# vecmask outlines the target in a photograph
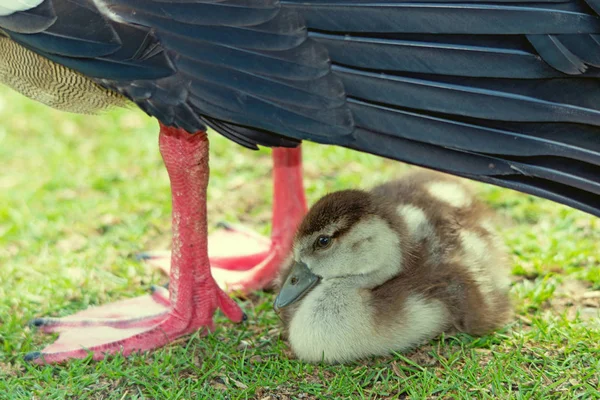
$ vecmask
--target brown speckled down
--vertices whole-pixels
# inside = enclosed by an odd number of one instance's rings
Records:
[[[331,347],[330,338],[323,338],[324,361],[346,361],[370,355],[385,354],[386,341],[390,342],[387,352],[412,347],[417,343],[401,341],[404,330],[419,329],[418,323],[407,326],[412,300],[417,298],[425,304],[433,304],[442,309],[436,316],[420,315],[421,319],[442,318],[435,331],[423,332],[423,338],[431,338],[445,331],[459,331],[479,336],[502,326],[511,318],[511,306],[509,298],[509,273],[503,240],[495,234],[494,213],[475,196],[473,190],[461,180],[447,175],[422,170],[407,175],[396,181],[379,186],[369,191],[348,190],[330,194],[322,198],[312,207],[299,228],[295,242],[295,257],[309,257],[310,250],[298,250],[307,239],[334,226],[336,231],[332,236],[341,244],[360,222],[375,217],[398,235],[401,256],[396,260],[398,273],[382,282],[365,280],[360,288],[349,283],[346,290],[354,292],[362,311],[355,311],[370,314],[363,317],[373,333],[373,341],[381,340],[381,344],[374,351],[366,341],[364,351],[360,351],[361,343],[346,343],[354,349],[346,355],[343,347],[327,355]],[[336,334],[335,318],[319,318],[320,305],[316,305],[314,315],[307,321],[313,328],[306,328],[306,321],[302,324],[303,338],[320,329],[320,324],[327,325],[332,336]],[[300,307],[306,307],[308,296],[280,312],[288,338],[293,339],[294,320]],[[299,357],[311,361],[311,356],[303,357],[302,350],[291,340],[292,349]],[[349,248],[358,251],[369,251],[369,245],[360,242]],[[330,299],[322,293],[320,303],[335,302],[339,296]],[[315,334],[312,344],[318,348],[323,335]],[[353,309],[345,310],[343,305],[331,309],[353,315]],[[338,334],[342,337],[351,324],[343,324]],[[289,271],[283,268],[278,285],[284,281]],[[347,272],[350,277],[353,273],[353,267],[349,266]]]

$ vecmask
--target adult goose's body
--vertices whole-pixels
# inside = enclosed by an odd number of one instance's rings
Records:
[[[291,244],[291,233],[306,209],[301,184],[299,149],[293,149],[303,140],[343,146],[535,194],[600,216],[600,6],[597,1],[522,1],[425,2],[333,0],[0,0],[0,80],[24,94],[55,107],[76,112],[87,112],[132,101],[161,122],[161,151],[174,186],[174,232],[171,305],[165,313],[140,320],[112,320],[103,323],[107,343],[83,342],[101,358],[103,351],[150,349],[204,326],[210,326],[213,311],[219,304],[232,319],[239,320],[243,314],[212,281],[206,251],[205,193],[207,181],[207,142],[204,134],[188,135],[211,128],[246,147],[267,146],[293,148],[274,151],[275,202],[272,244],[260,242],[261,253],[251,256],[212,260],[226,268],[249,269],[236,287],[254,289],[272,277]],[[48,362],[87,355],[69,340],[89,321],[65,323],[73,328],[43,354]],[[46,320],[35,321],[49,330],[64,329],[65,322]],[[162,306],[169,303],[158,294],[154,299]]]

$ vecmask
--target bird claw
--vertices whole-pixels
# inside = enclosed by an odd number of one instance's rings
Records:
[[[147,327],[157,323],[164,319],[169,309],[169,304],[168,293],[165,300],[164,291],[156,292],[151,295],[142,296],[134,298],[121,300],[116,302],[100,306],[92,307],[69,316],[61,318],[54,318],[50,317],[33,319],[28,325],[38,328],[47,333],[58,332],[68,328],[79,328],[101,326],[112,327],[122,329],[141,327]]]

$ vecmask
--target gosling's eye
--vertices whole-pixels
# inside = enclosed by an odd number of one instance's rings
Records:
[[[330,246],[332,242],[332,238],[329,236],[322,235],[317,238],[315,242],[315,247],[319,249],[324,249]]]

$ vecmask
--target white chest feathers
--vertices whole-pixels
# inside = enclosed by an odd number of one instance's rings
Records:
[[[419,345],[422,341],[431,339],[447,327],[449,320],[449,313],[442,302],[435,300],[426,300],[418,295],[408,296],[403,311],[399,310],[394,321],[387,321],[385,328],[377,327],[373,317],[374,313],[370,304],[370,291],[351,289],[334,283],[320,285],[307,295],[290,321],[289,338],[292,349],[300,359],[311,362],[344,362],[375,355],[385,355],[395,351],[401,351]]]
[[[0,16],[7,16],[12,14],[16,12],[25,11],[36,7],[41,4],[45,0],[0,0]]]

